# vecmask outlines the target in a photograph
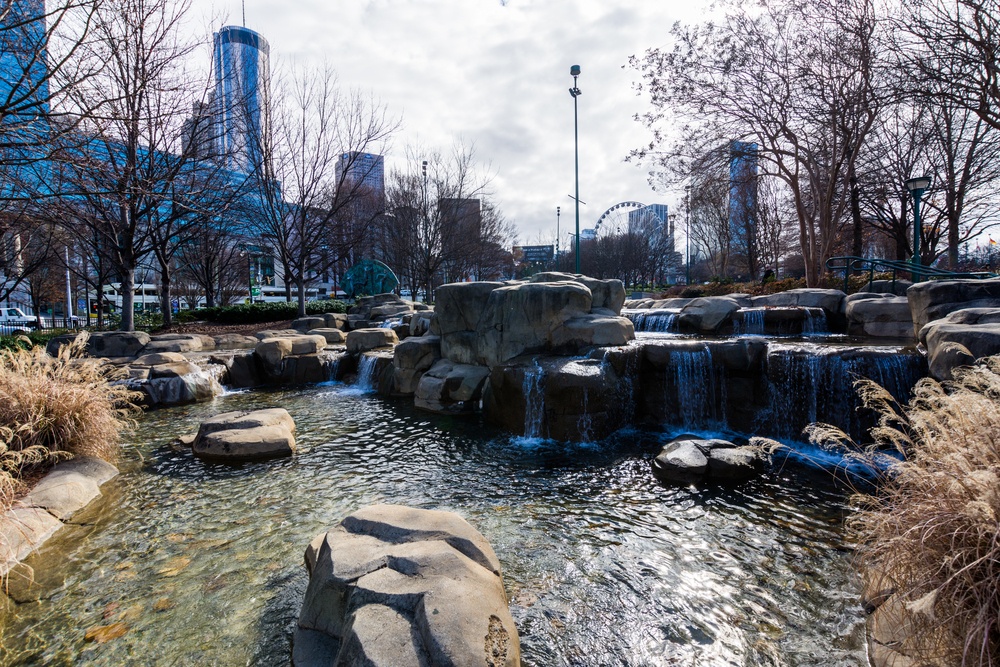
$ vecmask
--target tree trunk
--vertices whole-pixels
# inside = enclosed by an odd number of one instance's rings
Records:
[[[134,308],[134,294],[135,282],[133,270],[130,269],[123,271],[123,280],[120,286],[122,304],[120,330],[125,331],[135,331]]]
[[[852,163],[849,168],[850,172],[849,180],[850,186],[850,203],[853,226],[852,253],[854,256],[863,257],[863,221],[860,206],[860,191],[854,171],[854,166]]]
[[[171,280],[169,270],[164,270],[161,266],[161,278],[160,297],[163,327],[168,327],[172,325],[172,315]]]
[[[300,280],[297,285],[298,318],[306,317],[305,298],[305,280]]]

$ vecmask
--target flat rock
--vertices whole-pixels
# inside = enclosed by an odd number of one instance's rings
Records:
[[[45,509],[34,507],[16,507],[0,515],[0,576],[4,576],[16,564],[38,548],[50,537],[64,525]]]
[[[397,335],[391,329],[377,328],[365,328],[352,331],[348,333],[346,339],[347,353],[362,353],[382,347],[387,347],[396,345],[399,341]]]
[[[312,329],[307,332],[309,336],[322,336],[329,345],[335,345],[344,344],[346,340],[346,336],[345,332],[337,328],[331,328],[323,327],[321,328]]]
[[[94,457],[81,457],[59,463],[25,496],[19,502],[19,506],[43,508],[62,521],[67,521],[75,514],[101,495],[100,486],[118,475],[118,469],[110,463]]]

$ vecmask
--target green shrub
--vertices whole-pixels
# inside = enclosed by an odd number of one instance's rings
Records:
[[[40,347],[44,348],[48,341],[55,337],[63,334],[66,330],[46,330],[44,331],[31,331],[21,335],[13,336],[0,336],[0,350],[7,350],[11,351],[22,350],[26,350],[36,347]]]
[[[319,315],[329,313],[338,313],[342,314],[347,312],[348,307],[346,303],[340,300],[329,299],[325,300],[320,300],[310,301],[306,303],[306,311],[307,315]]]

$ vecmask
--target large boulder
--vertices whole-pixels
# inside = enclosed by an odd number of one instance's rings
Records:
[[[751,478],[760,472],[763,462],[762,456],[757,449],[747,446],[738,446],[731,442],[721,439],[703,439],[683,436],[665,445],[652,462],[652,470],[655,477],[664,483],[692,484],[707,478],[719,482],[736,482]]]
[[[424,336],[407,338],[394,348],[393,365],[393,395],[410,395],[415,392],[422,376],[428,370],[441,358],[441,340],[439,336]]]
[[[632,378],[628,373],[637,367],[639,351],[626,348],[610,356],[622,359],[549,357],[522,357],[492,368],[489,381],[483,396],[483,413],[488,420],[517,435],[575,442],[599,440],[634,420],[635,400]]]
[[[177,353],[186,353],[215,350],[215,341],[213,337],[199,334],[162,334],[151,337],[150,341],[142,350],[143,354],[162,353],[172,352]]]
[[[338,345],[346,343],[346,333],[340,329],[336,328],[321,327],[323,328],[310,329],[307,333],[308,335],[317,336],[323,336],[329,345]]]
[[[325,321],[324,328],[336,328],[342,331],[349,331],[348,316],[349,315],[340,313],[326,313],[322,315]]]
[[[678,317],[679,325],[686,330],[707,333],[715,332],[726,323],[730,322],[733,316],[741,307],[740,302],[730,297],[704,297],[695,299],[683,307]]]
[[[440,359],[422,375],[416,387],[414,401],[415,407],[434,412],[466,412],[474,410],[482,394],[483,386],[491,371],[483,366],[464,364],[458,364],[446,359]]]
[[[271,408],[249,412],[233,412],[220,414],[201,424],[197,435],[192,445],[193,454],[201,459],[234,462],[259,460],[292,455],[296,448],[294,434],[295,428],[294,421],[287,411],[281,408]]]
[[[821,308],[831,315],[838,315],[841,311],[842,302],[846,295],[842,290],[810,288],[799,288],[767,295],[752,297],[752,306],[794,306],[810,308]]]
[[[578,282],[559,282],[555,283],[529,283],[498,288],[492,291],[478,325],[479,361],[485,365],[493,367],[523,354],[549,351],[552,346],[552,333],[568,320],[590,314],[592,299],[590,289]]]
[[[352,331],[347,334],[346,340],[347,352],[353,354],[357,354],[373,350],[377,348],[395,346],[399,341],[397,335],[391,329],[379,328],[366,328]]]
[[[78,457],[58,464],[22,498],[18,502],[18,506],[43,508],[61,521],[65,522],[101,495],[100,487],[118,475],[119,471],[115,466],[101,459],[93,457]]]
[[[485,667],[517,667],[520,663],[519,638],[507,605],[500,564],[492,548],[482,535],[455,513],[378,504],[358,511],[312,541],[304,554],[309,578],[293,642],[292,662],[296,667],[365,665],[369,667],[396,667],[404,665],[481,665]]]
[[[147,333],[139,331],[135,332],[114,331],[112,332],[95,332],[91,334],[87,343],[87,352],[90,356],[99,357],[115,358],[136,357],[150,341],[152,337]]]
[[[923,327],[930,322],[940,319],[957,310],[976,308],[1000,308],[1000,279],[974,280],[948,280],[930,281],[914,284],[906,292],[911,310],[915,333],[918,334]]]
[[[289,357],[305,355],[316,355],[326,347],[327,341],[323,335],[286,335],[281,337],[265,338],[258,343],[255,348],[255,354],[259,357],[270,374],[277,376],[283,374],[285,360]]]
[[[501,282],[480,282],[444,284],[435,290],[435,326],[439,335],[443,336],[464,331],[475,332],[486,306],[490,295],[494,290],[506,286]]]
[[[552,332],[551,347],[553,351],[568,351],[572,353],[589,346],[622,346],[635,339],[634,324],[626,317],[606,316],[595,314],[588,314],[569,319]]]
[[[559,282],[570,281],[577,282],[586,286],[591,290],[592,298],[592,310],[602,309],[609,311],[616,316],[620,314],[625,302],[626,293],[622,281],[615,279],[597,279],[582,275],[554,272],[542,272],[532,276],[529,282]]]
[[[307,316],[296,319],[291,322],[291,328],[301,333],[306,333],[313,329],[327,328],[326,319],[322,316]]]
[[[1000,308],[972,308],[953,311],[943,318],[928,323],[919,331],[919,339],[927,349],[930,362],[932,376],[939,380],[951,379],[953,368],[962,365],[969,365],[970,360],[1000,354]]]
[[[880,338],[900,338],[913,339],[913,323],[908,298],[886,293],[856,293],[845,298],[845,312],[849,334]]]
[[[256,337],[239,334],[219,334],[214,336],[215,348],[219,350],[231,350],[254,349],[258,341]]]

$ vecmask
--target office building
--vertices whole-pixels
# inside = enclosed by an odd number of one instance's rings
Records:
[[[242,26],[226,26],[213,35],[213,65],[215,80],[213,103],[217,126],[215,144],[219,158],[228,169],[250,175],[258,173],[263,162],[265,140],[267,132],[269,93],[269,45],[263,37],[254,31]]]
[[[336,166],[336,176],[338,187],[344,188],[348,193],[356,194],[359,186],[373,195],[379,205],[384,202],[385,190],[384,167],[384,159],[381,155],[357,152],[346,152],[341,154]]]
[[[13,0],[13,3],[4,3],[7,14],[0,17],[3,27],[0,31],[0,106],[13,115],[4,119],[5,123],[19,123],[45,118],[49,111],[49,92],[47,58],[45,0]]]

